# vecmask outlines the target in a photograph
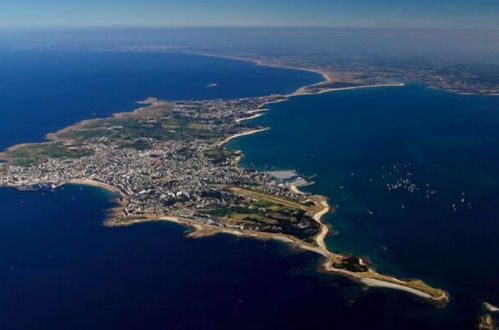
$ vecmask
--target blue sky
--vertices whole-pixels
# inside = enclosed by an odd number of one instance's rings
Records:
[[[322,26],[431,27],[488,28],[499,29],[499,0],[0,0],[0,26],[28,27],[35,26],[115,26],[119,25],[142,26],[148,25],[159,26]]]

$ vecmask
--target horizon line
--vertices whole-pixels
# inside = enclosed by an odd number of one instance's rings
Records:
[[[46,25],[18,26],[0,25],[0,32],[5,31],[49,30],[59,30],[63,29],[72,30],[93,30],[118,29],[136,29],[149,30],[170,29],[174,30],[189,29],[280,29],[307,29],[311,30],[346,29],[361,30],[366,29],[389,30],[419,30],[423,31],[428,30],[457,31],[499,31],[499,27],[491,27],[487,28],[481,27],[448,27],[444,26],[438,27],[424,27],[402,26],[329,26],[299,25],[293,26],[289,25]]]

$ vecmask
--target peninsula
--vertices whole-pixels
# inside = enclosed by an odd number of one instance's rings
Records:
[[[366,285],[403,290],[440,306],[447,304],[449,294],[418,280],[403,280],[377,273],[363,257],[337,254],[329,250],[324,242],[329,230],[328,225],[322,221],[322,216],[331,210],[325,197],[301,192],[298,188],[305,180],[293,171],[266,172],[243,168],[237,165],[242,153],[225,147],[225,143],[236,137],[264,131],[269,128],[245,124],[245,120],[266,112],[265,105],[287,100],[290,96],[321,92],[323,88],[331,88],[328,84],[310,86],[300,89],[297,93],[285,96],[279,95],[231,100],[169,102],[151,98],[141,102],[141,107],[130,113],[118,113],[109,118],[87,120],[48,135],[46,142],[13,146],[1,154],[0,173],[0,185],[25,190],[52,189],[58,186],[72,183],[98,186],[115,192],[119,197],[119,206],[111,210],[104,225],[121,226],[150,221],[172,221],[194,228],[191,236],[202,236],[223,233],[266,239],[277,239],[320,255],[323,259],[321,265],[322,271],[347,276]]]

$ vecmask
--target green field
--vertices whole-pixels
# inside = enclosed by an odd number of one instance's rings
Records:
[[[264,232],[275,233],[279,233],[296,237],[308,243],[313,243],[314,236],[317,235],[320,229],[320,225],[306,214],[309,209],[306,205],[289,199],[237,187],[233,187],[229,189],[235,194],[232,201],[232,205],[204,211],[205,214],[219,218],[225,218],[224,223],[229,226]]]
[[[5,153],[5,158],[9,160],[10,163],[21,166],[28,166],[42,162],[50,158],[61,158],[65,159],[78,158],[90,155],[93,153],[91,150],[85,149],[80,146],[67,146],[57,142],[49,142],[45,143],[40,143],[23,145],[16,148]]]

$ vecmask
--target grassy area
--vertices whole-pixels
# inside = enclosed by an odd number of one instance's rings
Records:
[[[298,209],[309,212],[311,209],[309,206],[285,197],[277,196],[243,188],[237,187],[231,187],[230,189],[233,193],[237,195],[244,196],[256,199],[260,202],[263,202],[271,204],[275,204],[287,207],[294,209]]]
[[[204,211],[204,213],[212,216],[219,217],[232,217],[232,215],[241,214],[251,214],[252,210],[246,207],[243,207],[233,206],[231,207],[221,207],[216,209],[208,210]]]
[[[100,143],[115,144],[122,148],[133,148],[137,150],[146,150],[152,148],[154,141],[179,140],[206,140],[222,138],[223,133],[215,129],[202,119],[192,118],[187,118],[172,112],[172,106],[166,103],[159,106],[155,106],[148,109],[130,114],[119,114],[112,118],[89,120],[59,132],[50,136],[52,142],[24,145],[4,153],[4,158],[9,159],[14,164],[25,166],[36,164],[50,158],[76,158],[93,154],[90,150],[81,147],[95,139]],[[223,149],[214,149],[207,152],[207,156],[214,161],[225,161],[232,153]]]
[[[222,148],[215,148],[204,151],[204,153],[207,158],[215,163],[221,163],[226,161],[230,158],[234,156],[234,151]]]
[[[204,213],[212,216],[225,219],[224,223],[229,226],[240,227],[240,228],[264,232],[277,233],[294,236],[308,243],[313,243],[313,239],[318,233],[320,229],[320,225],[309,216],[307,214],[308,208],[303,204],[277,196],[262,193],[240,188],[234,187],[230,189],[235,195],[231,206],[222,207],[215,209],[205,211]]]
[[[87,149],[83,149],[78,146],[66,146],[61,143],[55,142],[48,142],[46,143],[40,143],[24,145],[9,151],[5,154],[6,158],[15,165],[28,166],[42,162],[49,158],[66,158],[64,159],[78,158],[92,154],[93,152]]]
[[[183,140],[202,139],[217,138],[221,136],[221,133],[212,129],[206,124],[202,122],[173,116],[148,118],[150,117],[129,115],[115,118],[96,120],[85,123],[82,125],[59,133],[57,137],[64,140],[84,140],[100,138],[105,138],[113,140],[134,141],[138,139],[169,140]]]

